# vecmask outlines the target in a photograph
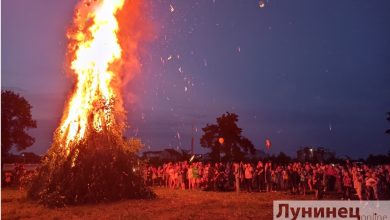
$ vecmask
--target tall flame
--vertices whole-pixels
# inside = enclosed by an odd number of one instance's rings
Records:
[[[114,82],[119,77],[118,68],[121,64],[122,49],[118,39],[119,26],[116,16],[117,12],[123,7],[125,0],[87,0],[80,3],[76,11],[74,18],[74,25],[68,34],[69,44],[69,51],[71,55],[70,67],[72,71],[76,76],[76,86],[69,100],[67,108],[63,116],[59,129],[59,134],[61,141],[67,149],[70,143],[82,140],[90,128],[98,132],[102,130],[103,126],[109,127],[116,123],[115,112],[110,106],[113,100],[121,96],[118,88],[114,86]]]

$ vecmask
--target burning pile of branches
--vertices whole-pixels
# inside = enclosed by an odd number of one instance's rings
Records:
[[[136,153],[142,146],[140,140],[124,138],[125,122],[125,112],[122,99],[121,88],[124,79],[130,77],[125,75],[122,67],[126,64],[126,70],[132,74],[139,68],[136,50],[143,35],[137,22],[141,20],[141,0],[126,1],[122,0],[83,0],[78,5],[75,11],[73,25],[70,29],[67,36],[69,41],[68,47],[69,69],[76,79],[76,84],[67,104],[60,124],[54,135],[54,141],[43,161],[38,173],[28,191],[28,196],[33,199],[38,199],[43,203],[49,206],[60,206],[72,204],[92,203],[117,200],[124,198],[153,198],[155,194],[149,188],[145,187],[141,172],[143,164],[137,157]]]
[[[55,142],[45,157],[43,163],[28,192],[28,196],[33,199],[37,199],[44,204],[48,206],[60,207],[66,205],[90,203],[95,203],[105,201],[113,201],[125,198],[154,198],[155,194],[148,188],[144,185],[144,181],[142,175],[143,162],[138,159],[134,151],[142,147],[142,145],[138,139],[126,139],[113,132],[107,130],[104,132],[88,132],[85,141],[79,142],[73,146],[69,153],[63,151],[60,143]]]

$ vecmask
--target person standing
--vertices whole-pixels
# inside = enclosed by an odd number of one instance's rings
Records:
[[[262,162],[260,161],[259,161],[256,168],[257,180],[258,184],[258,188],[259,192],[263,192],[265,189],[265,184],[264,167]]]
[[[306,195],[307,181],[307,176],[306,172],[302,167],[299,171],[299,175],[300,179],[299,186],[300,190],[298,191],[302,191],[303,195]]]
[[[283,169],[282,174],[282,190],[284,191],[288,190],[289,186],[289,174],[287,169]]]
[[[367,200],[371,200],[373,199],[378,200],[377,186],[378,182],[375,174],[371,172],[368,172],[366,175],[366,179],[365,183],[366,187],[366,194]]]
[[[344,188],[343,199],[348,200],[352,199],[351,198],[352,181],[352,178],[351,178],[349,173],[346,169],[343,173],[343,186]]]
[[[359,171],[355,170],[354,172],[355,172],[353,179],[353,183],[354,187],[355,190],[359,200],[363,200],[362,189],[363,191],[363,179],[362,175]]]
[[[13,176],[12,172],[7,171],[6,173],[5,171],[5,186],[10,186],[12,182],[12,178]]]
[[[271,172],[271,162],[267,162],[269,163],[266,163],[264,171],[265,180],[266,190],[268,192],[270,192],[272,187]]]
[[[193,180],[193,165],[189,165],[188,169],[187,170],[188,189],[190,190],[193,190],[194,189]]]
[[[318,200],[322,199],[323,191],[323,176],[322,172],[317,170],[313,170],[313,181],[315,193],[315,198]]]
[[[181,171],[182,183],[181,187],[184,191],[186,189],[187,177],[187,164],[183,163],[181,169],[182,167]]]
[[[168,169],[169,179],[169,188],[172,189],[175,187],[175,178],[176,180],[175,175],[175,169],[174,165],[170,165]]]
[[[252,192],[252,184],[253,172],[253,168],[250,163],[246,163],[248,164],[245,164],[245,172],[244,170],[245,175],[245,179],[246,187],[248,192]]]
[[[300,176],[298,172],[298,169],[296,165],[294,166],[293,167],[292,172],[291,176],[292,174],[292,193],[294,194],[296,194],[294,193],[299,194]]]
[[[192,168],[192,174],[193,188],[198,189],[199,177],[199,169],[198,164],[195,163]]]
[[[240,191],[240,183],[241,175],[240,166],[236,161],[233,165],[234,172],[235,182],[235,190],[238,194]]]
[[[164,164],[164,169],[163,167],[164,173],[164,177],[165,187],[168,188],[169,188],[169,175],[170,163],[166,164]]]

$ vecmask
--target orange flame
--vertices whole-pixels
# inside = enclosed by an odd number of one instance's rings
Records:
[[[68,58],[70,71],[76,76],[76,84],[73,92],[70,97],[59,127],[56,133],[56,139],[69,154],[71,143],[82,141],[88,131],[102,132],[104,128],[113,130],[121,135],[125,126],[124,119],[125,109],[124,111],[121,89],[139,70],[141,66],[138,59],[139,51],[139,44],[143,41],[150,40],[152,35],[151,26],[143,16],[143,0],[82,0],[76,8],[72,26],[69,30],[67,36],[69,41],[68,48]],[[125,75],[121,69],[127,70]]]
[[[80,2],[76,9],[73,24],[67,35],[69,41],[68,50],[70,57],[70,68],[76,77],[76,85],[74,91],[70,97],[67,107],[58,130],[59,137],[63,146],[69,154],[69,143],[81,141],[90,129],[100,132],[105,127],[109,129],[116,124],[118,119],[123,112],[123,106],[121,98],[120,89],[118,84],[121,80],[119,73],[122,64],[121,59],[123,52],[118,38],[119,26],[116,16],[119,11],[124,5],[125,0],[85,0]]]

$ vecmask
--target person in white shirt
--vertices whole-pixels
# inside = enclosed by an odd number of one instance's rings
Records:
[[[253,170],[253,166],[252,168],[251,164],[248,163],[246,164],[245,165],[244,175],[245,179],[245,184],[247,188],[248,193],[249,192],[252,192],[252,186]]]

